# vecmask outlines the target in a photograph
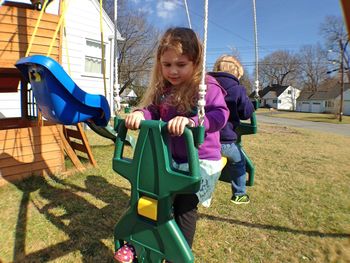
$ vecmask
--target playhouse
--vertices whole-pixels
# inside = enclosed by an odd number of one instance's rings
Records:
[[[63,23],[59,23],[63,13],[64,0],[55,0],[50,2],[45,11],[36,10],[29,0],[21,3],[13,1],[5,1],[0,7],[0,144],[0,185],[33,175],[54,174],[65,172],[65,153],[69,156],[78,171],[84,168],[76,155],[77,151],[86,154],[91,164],[96,165],[83,130],[78,125],[71,130],[63,125],[42,120],[36,106],[31,87],[22,77],[15,64],[20,58],[33,55],[48,55],[55,60],[65,68],[69,67],[69,55],[71,62],[71,72],[78,83],[94,94],[103,93],[103,82],[107,83],[107,95],[109,102],[112,98],[112,87],[113,79],[110,73],[114,54],[111,36],[114,32],[113,23],[103,11],[103,19],[105,33],[104,46],[106,50],[106,68],[107,76],[103,79],[101,74],[97,74],[86,67],[87,63],[94,68],[90,63],[98,62],[98,47],[101,46],[100,38],[99,17],[100,13],[98,2],[94,0],[84,0],[86,12],[82,12],[86,17],[78,19],[75,6],[81,4],[81,1],[69,1],[71,6],[67,10],[65,18],[67,32],[63,35]],[[63,47],[67,42],[67,38],[71,39],[70,55]],[[80,27],[83,31],[77,34],[77,27]],[[84,30],[83,24],[91,30]],[[79,49],[78,45],[85,47]],[[76,139],[82,143],[77,144]],[[37,22],[40,16],[40,23]]]
[[[2,101],[2,108],[9,110],[16,108],[20,108],[20,116],[16,117],[6,117],[7,112],[3,110],[0,120],[0,185],[10,181],[17,180],[35,174],[41,175],[45,173],[58,173],[64,171],[64,158],[62,144],[62,139],[60,135],[62,128],[58,125],[45,122],[41,126],[36,117],[37,113],[32,97],[30,88],[25,82],[21,82],[21,75],[14,65],[19,58],[24,57],[28,48],[31,36],[33,33],[39,12],[27,4],[18,4],[5,3],[0,9],[0,56],[0,96],[9,98],[5,101]],[[56,15],[44,13],[42,17],[42,22],[39,26],[36,33],[36,41],[32,46],[31,51],[36,54],[46,54],[50,44],[51,37],[55,31],[60,15]],[[51,57],[59,62],[61,53],[60,44],[61,38],[59,33],[52,48]]]

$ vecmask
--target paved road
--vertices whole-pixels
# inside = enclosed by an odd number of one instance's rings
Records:
[[[290,126],[294,127],[307,129],[314,130],[322,132],[332,133],[341,135],[350,136],[350,124],[335,124],[319,122],[315,122],[298,120],[284,118],[272,117],[260,114],[257,114],[257,121],[263,123],[275,124],[279,125]]]

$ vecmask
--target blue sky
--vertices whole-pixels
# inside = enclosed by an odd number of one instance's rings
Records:
[[[328,15],[342,16],[340,1],[334,0],[256,0],[259,52],[259,57],[262,58],[276,50],[288,50],[292,52],[297,52],[301,46],[310,44],[323,43],[323,38],[320,34],[320,25]],[[216,58],[223,53],[232,53],[232,50],[237,50],[240,55],[241,60],[246,69],[251,73],[254,68],[255,55],[254,50],[254,38],[253,7],[252,0],[209,0],[208,44],[207,49],[207,66],[211,68]],[[135,10],[141,9],[149,14],[149,22],[162,29],[174,26],[189,26],[183,0],[130,0]],[[192,28],[201,35],[203,31],[203,0],[186,0],[189,9]]]
[[[323,43],[323,39],[320,33],[320,25],[328,15],[343,16],[339,0],[256,0],[259,53],[260,59],[276,50],[287,50],[293,52],[297,52],[301,46],[310,44]],[[208,44],[207,49],[207,68],[211,69],[217,57],[223,54],[232,54],[232,50],[239,53],[241,61],[248,72],[253,73],[255,62],[253,10],[252,0],[209,0]],[[189,26],[183,0],[127,0],[135,10],[144,10],[148,15],[150,23],[163,30],[172,26]],[[192,28],[202,36],[203,32],[204,0],[187,0]],[[16,0],[20,2],[31,2],[28,0]]]

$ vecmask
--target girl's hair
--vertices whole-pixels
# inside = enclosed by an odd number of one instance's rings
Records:
[[[150,84],[140,103],[140,107],[146,107],[152,104],[159,104],[162,96],[165,92],[165,89],[172,85],[163,77],[160,60],[162,55],[169,50],[174,50],[179,56],[183,55],[187,56],[189,60],[193,62],[194,69],[192,78],[180,88],[175,89],[171,89],[171,104],[176,107],[180,113],[188,113],[195,107],[198,99],[198,92],[202,74],[203,52],[202,44],[193,29],[178,27],[167,29],[160,41],[155,55],[155,59]]]
[[[239,79],[243,76],[244,72],[244,70],[241,64],[238,59],[233,56],[227,55],[223,55],[217,59],[214,66],[213,71],[227,72],[233,75]]]

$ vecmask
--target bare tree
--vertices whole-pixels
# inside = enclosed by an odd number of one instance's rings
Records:
[[[303,82],[303,87],[311,91],[316,91],[321,83],[328,78],[327,72],[328,68],[327,51],[323,49],[319,44],[315,45],[307,45],[302,47],[299,52],[298,55],[300,63],[300,76],[302,84]]]
[[[342,17],[333,16],[329,16],[325,18],[325,22],[321,24],[320,29],[321,34],[324,36],[326,46],[329,51],[329,60],[339,69],[341,64],[343,63],[343,66],[347,73],[348,79],[350,81],[350,73],[349,69],[350,65],[350,50],[346,49],[349,42],[349,36],[346,30],[344,22]],[[340,59],[343,58],[343,61]]]
[[[132,10],[125,0],[118,0],[118,17],[117,25],[120,33],[124,40],[118,42],[117,54],[118,56],[118,71],[119,83],[121,84],[120,93],[121,93],[127,88],[136,88],[135,91],[141,92],[148,83],[149,72],[152,67],[155,48],[159,37],[159,32],[147,22],[146,14],[144,12],[136,10]],[[114,0],[106,0],[104,6],[105,9],[111,18],[114,19]],[[136,94],[139,96],[143,94]]]
[[[245,73],[241,78],[239,81],[240,81],[240,84],[244,86],[246,90],[248,97],[251,93],[253,88],[252,86],[252,83],[249,77],[248,73]],[[247,72],[246,70],[245,72]]]
[[[285,85],[290,85],[294,84],[296,76],[299,72],[299,61],[297,56],[292,54],[287,51],[280,50],[272,53],[264,58],[259,63],[260,66],[259,71],[259,79],[262,85],[263,86],[267,86],[272,84]]]
[[[346,31],[344,23],[341,17],[331,16],[325,18],[325,22],[321,26],[321,32],[325,38],[327,46],[331,52],[334,55],[331,60],[336,64],[338,64],[337,68],[332,71],[340,72],[340,83],[341,87],[340,92],[339,119],[340,123],[342,120],[343,109],[344,93],[344,73],[347,72],[347,82],[350,82],[349,58],[350,52],[346,49],[349,42],[349,36]]]

